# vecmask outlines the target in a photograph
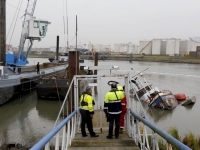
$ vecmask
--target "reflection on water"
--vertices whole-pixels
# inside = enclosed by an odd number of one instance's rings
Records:
[[[116,65],[120,68],[124,70],[130,70],[132,67],[134,72],[132,74],[136,71],[141,71],[147,68],[149,68],[144,75],[146,78],[152,85],[157,87],[161,90],[171,90],[173,94],[179,93],[183,93],[189,96],[196,96],[196,103],[192,106],[182,106],[178,105],[174,110],[164,110],[146,107],[145,108],[146,113],[148,117],[151,122],[156,124],[160,129],[167,131],[171,127],[177,127],[181,136],[184,135],[190,131],[196,135],[200,135],[199,129],[200,125],[200,121],[199,117],[200,111],[200,94],[199,90],[200,80],[200,66],[193,64],[176,64],[149,62],[134,62],[130,63],[125,61],[99,61],[99,66],[104,66],[108,64],[112,65]],[[32,91],[31,93],[26,95],[21,98],[12,101],[0,107],[0,142],[15,142],[24,144],[28,145],[32,145],[38,141],[42,137],[50,131],[53,127],[59,111],[60,107],[60,101],[49,101],[45,100],[37,99],[36,91]],[[132,109],[137,113],[141,114],[141,110],[137,101],[131,100],[132,104],[133,102]],[[102,101],[105,94],[110,89],[106,81],[101,84],[104,88],[102,90],[103,94],[102,97]],[[85,63],[80,65],[88,65],[92,66],[94,63],[94,61],[89,61],[85,60]],[[101,74],[105,74],[105,70],[98,73]],[[41,60],[39,59],[35,59],[36,62]],[[107,74],[111,71],[106,71]],[[178,75],[183,74],[185,75]]]
[[[31,146],[52,129],[58,113],[60,109],[60,103],[57,101],[49,101],[41,100],[37,99],[37,95],[36,91],[34,91],[29,94],[24,96],[23,97],[12,101],[0,107],[0,134],[1,144],[5,142],[14,142],[21,143],[24,145]]]
[[[38,114],[40,117],[45,119],[45,118],[49,120],[55,121],[59,112],[63,101],[59,101],[61,102],[55,100],[54,102],[54,100],[48,101],[50,100],[38,99],[37,102],[36,107],[36,111],[37,109]],[[64,112],[66,115],[66,110]]]
[[[163,121],[167,119],[168,119],[168,116],[170,118],[172,116],[173,110],[165,110],[149,107],[146,109],[148,116],[152,119],[150,120],[154,120],[152,121],[156,123],[162,121]]]

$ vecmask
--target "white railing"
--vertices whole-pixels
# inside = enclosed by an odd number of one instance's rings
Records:
[[[55,150],[60,150],[60,143],[61,145],[61,149],[63,150],[67,150],[75,136],[75,133],[78,131],[80,115],[79,114],[79,109],[78,109],[74,111],[66,118],[59,124],[47,134],[38,142],[29,150],[39,150],[45,147],[45,150],[50,150],[50,145],[55,145]],[[55,136],[55,140],[50,143],[50,142]]]
[[[128,92],[130,88],[130,77],[124,74],[124,83],[126,91],[127,99],[127,104],[128,110],[126,116],[126,131],[128,135],[134,139],[136,144],[143,150],[159,150],[159,144],[158,139],[162,138],[166,143],[168,150],[172,150],[172,145],[177,148],[183,150],[191,150],[187,146],[182,143],[154,125],[146,119],[145,111],[140,102],[140,108],[141,106],[144,116],[142,117],[136,113],[131,109],[131,100]],[[113,75],[105,76],[106,75],[100,76],[95,75],[87,76],[83,76],[79,75],[74,77],[69,87],[71,89],[74,82],[74,111],[65,118],[61,123],[57,125],[59,119],[62,111],[67,100],[68,95],[70,90],[69,89],[67,93],[60,111],[57,118],[56,122],[52,131],[51,131],[30,149],[32,150],[37,150],[42,149],[45,145],[45,150],[50,150],[50,145],[55,145],[55,150],[59,150],[60,146],[62,150],[67,150],[75,136],[78,130],[80,123],[80,116],[78,104],[78,86],[79,80],[92,80],[96,79],[98,81],[103,80],[102,76],[103,77],[116,77],[116,75],[112,76]],[[97,110],[102,109],[102,104],[100,100],[102,100],[101,94],[98,94]],[[101,83],[98,83],[98,93],[101,91]],[[135,91],[136,96],[139,102],[140,101],[137,95],[137,92]],[[102,127],[102,123],[100,123],[100,127]],[[101,117],[99,121],[102,121]]]

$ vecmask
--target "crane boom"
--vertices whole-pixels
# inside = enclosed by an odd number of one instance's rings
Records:
[[[8,65],[15,66],[24,66],[28,63],[27,58],[33,44],[33,41],[36,40],[40,41],[42,37],[43,39],[46,35],[48,24],[50,24],[51,23],[46,20],[39,20],[37,19],[33,16],[35,9],[37,1],[38,0],[28,0],[27,6],[26,8],[22,25],[22,29],[21,36],[20,40],[18,53],[17,55],[8,53],[6,53],[6,62]],[[28,39],[29,39],[31,44],[29,46],[25,57],[24,53],[24,46],[27,38]]]
[[[35,11],[35,7],[37,2],[37,0],[28,0],[27,6],[25,11],[23,24],[22,27],[25,28],[26,28],[27,25],[28,27],[27,23],[30,18],[33,17],[34,11]],[[24,52],[24,46],[25,42],[28,37],[27,38],[27,34],[24,34],[23,31],[22,29],[22,31],[20,40],[18,54],[18,58],[20,58],[20,55],[21,57],[23,50]],[[31,39],[31,45],[33,41]]]
[[[31,16],[32,18],[35,10],[35,8],[37,1],[38,0],[28,0],[27,7],[25,11],[24,17],[24,23],[26,22],[25,21],[29,20],[30,18]],[[23,27],[24,27],[25,23],[24,25],[23,23]]]

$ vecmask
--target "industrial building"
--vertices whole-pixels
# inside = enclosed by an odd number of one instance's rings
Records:
[[[135,45],[130,42],[126,44],[127,43],[124,43],[114,44],[114,52],[120,53],[124,53],[128,54],[132,53],[133,54],[138,54],[138,50],[139,46]]]
[[[146,54],[161,55],[161,54],[168,55],[172,55],[172,56],[181,54],[185,53],[189,53],[191,51],[196,51],[196,47],[199,46],[200,46],[200,43],[190,40],[186,40],[173,38],[171,39],[157,39],[140,41],[140,45],[139,54],[143,54],[142,53]]]
[[[88,44],[88,48],[90,52],[91,51],[93,50],[95,52],[110,52],[111,50],[111,45],[109,44]]]
[[[193,40],[190,38],[190,40],[187,40],[172,38],[170,39],[160,39],[146,40],[140,41],[140,45],[139,46],[132,43],[131,42],[127,43],[122,43],[114,44],[114,48],[112,48],[110,44],[88,44],[88,49],[86,48],[86,44],[81,45],[77,45],[77,48],[80,49],[85,50],[83,49],[88,50],[91,52],[96,52],[111,53],[109,52],[128,54],[140,54],[161,55],[167,55],[172,56],[186,54],[190,54],[190,56],[194,56],[196,57],[198,52],[199,54],[200,52],[199,51],[197,52],[197,47],[200,46],[200,39],[199,41]],[[51,48],[33,48],[31,49],[31,53],[39,52],[46,53],[51,53],[56,52],[56,47],[54,46],[49,47]],[[18,48],[14,47],[11,46],[13,45],[6,45],[6,50],[9,51],[9,50],[14,52],[18,51]],[[66,47],[59,47],[59,52],[66,52],[68,51]],[[76,49],[76,45],[72,45],[71,44],[70,49]],[[24,51],[28,50],[26,49],[28,48],[24,47]]]

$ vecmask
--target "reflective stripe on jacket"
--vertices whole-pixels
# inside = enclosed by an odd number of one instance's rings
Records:
[[[104,105],[104,110],[106,106],[107,108],[108,106],[108,113],[111,114],[118,114],[122,112],[121,101],[124,97],[124,93],[121,91],[119,91],[115,88],[111,90],[112,91],[107,92],[106,96],[105,94]]]
[[[87,94],[83,94],[80,99],[80,108],[84,110],[88,110],[90,114],[94,114],[94,106],[93,97],[91,95]],[[81,106],[81,103],[84,99],[84,103],[85,102],[88,104],[85,106]]]

